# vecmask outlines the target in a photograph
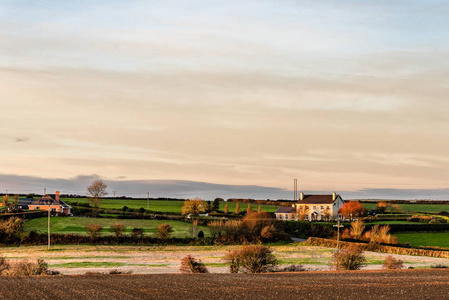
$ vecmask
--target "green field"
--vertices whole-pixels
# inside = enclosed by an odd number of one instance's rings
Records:
[[[125,206],[132,209],[146,208],[148,207],[147,200],[123,199],[104,199],[101,204],[101,208],[105,209],[116,210],[121,210]],[[183,201],[179,200],[149,200],[149,211],[155,211],[165,213],[171,213],[180,214],[183,205]],[[88,203],[88,200],[85,198],[62,198],[63,201],[75,202],[84,203]],[[275,212],[279,206],[270,205],[261,205],[262,211],[271,212]],[[236,203],[232,202],[228,202],[229,212],[232,213],[234,212]],[[240,211],[245,211],[248,205],[247,203],[240,203]],[[259,204],[251,204],[252,210],[257,211]],[[223,211],[225,206],[225,202],[220,202],[220,210]]]
[[[180,238],[193,236],[191,235],[190,230],[192,226],[191,223],[181,221],[163,220],[146,220],[128,219],[122,220],[118,219],[96,218],[70,217],[52,217],[50,229],[51,233],[67,233],[86,234],[85,227],[88,224],[97,223],[103,227],[101,234],[106,235],[112,235],[114,234],[110,226],[116,223],[121,223],[127,227],[125,233],[130,233],[133,228],[143,228],[145,233],[155,236],[156,228],[159,225],[163,223],[169,223],[173,228],[172,237],[176,237]],[[25,231],[29,232],[33,230],[38,231],[47,232],[47,217],[27,220],[25,224]],[[203,226],[198,226],[198,233],[201,229],[206,235],[210,234],[208,228]]]
[[[432,213],[436,212],[447,211],[449,212],[449,205],[447,204],[398,204],[401,208],[400,212],[406,213],[427,212]],[[363,203],[363,206],[367,209],[376,209],[376,203]],[[389,210],[391,205],[387,208],[387,212]]]
[[[416,222],[401,221],[397,220],[392,220],[388,221],[383,221],[369,222],[365,224],[368,225],[373,225],[377,224],[381,225],[398,224],[422,224],[424,223]]]
[[[393,235],[399,238],[399,243],[409,243],[413,246],[427,246],[442,247],[449,248],[449,232],[440,232],[430,233],[417,232],[413,233],[398,233]]]

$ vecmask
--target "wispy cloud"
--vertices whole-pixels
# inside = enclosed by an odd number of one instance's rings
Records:
[[[17,142],[24,142],[30,139],[26,137],[19,137],[14,140]]]

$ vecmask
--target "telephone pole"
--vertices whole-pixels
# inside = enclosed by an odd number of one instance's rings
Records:
[[[51,238],[50,229],[50,221],[51,207],[49,203],[48,216],[48,250],[50,250],[50,242]]]
[[[147,208],[149,211],[149,192],[147,192]]]

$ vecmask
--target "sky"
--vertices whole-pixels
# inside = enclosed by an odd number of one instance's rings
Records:
[[[292,196],[293,179],[298,178],[298,190],[321,193],[338,192],[344,197],[449,198],[449,100],[449,3],[445,1],[272,1],[256,0],[204,1],[42,1],[0,0],[0,192],[39,192],[45,187],[67,193],[86,194],[86,179],[102,178],[120,194],[143,195],[150,189],[153,196],[245,197],[274,199]]]

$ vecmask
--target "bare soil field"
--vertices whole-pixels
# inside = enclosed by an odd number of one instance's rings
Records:
[[[239,246],[133,246],[55,245],[50,251],[44,246],[10,247],[0,247],[0,253],[12,262],[25,258],[32,259],[43,258],[49,265],[50,270],[58,271],[65,275],[84,274],[88,272],[97,272],[108,273],[113,270],[117,270],[121,272],[131,272],[135,274],[147,274],[178,273],[181,258],[190,255],[203,261],[211,273],[229,273],[229,267],[221,260],[228,250],[233,249]],[[298,243],[271,247],[281,266],[286,266],[294,264],[301,264],[306,270],[317,271],[329,270],[329,266],[332,254],[336,249],[322,247],[304,246]],[[403,261],[405,267],[423,268],[433,265],[444,265],[449,266],[449,259],[417,256],[393,255]],[[369,264],[363,268],[369,270],[381,269],[383,261],[388,254],[369,252],[363,252]]]
[[[135,275],[83,275],[61,276],[12,277],[4,277],[0,279],[0,299],[240,299],[378,299],[444,299],[449,297],[449,270],[424,270],[376,271],[316,272],[253,274],[157,274]]]

